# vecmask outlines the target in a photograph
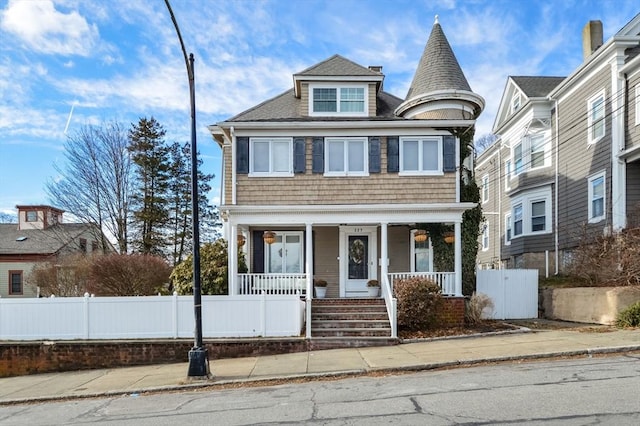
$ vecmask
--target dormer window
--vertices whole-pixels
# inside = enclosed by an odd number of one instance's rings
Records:
[[[356,116],[364,116],[366,113],[367,92],[366,85],[337,85],[333,86],[323,85],[310,85],[310,115],[321,116],[335,116],[339,115]]]

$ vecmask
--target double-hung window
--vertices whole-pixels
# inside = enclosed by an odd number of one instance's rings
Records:
[[[293,176],[292,166],[293,168],[292,160],[293,144],[291,138],[250,138],[250,175],[259,176]]]
[[[537,134],[530,137],[530,168],[532,169],[545,166],[545,142],[543,134]]]
[[[588,100],[588,143],[594,143],[601,139],[605,134],[606,130],[605,119],[605,95],[603,90],[602,92]]]
[[[488,201],[489,199],[489,177],[490,176],[486,175],[482,178],[482,201],[483,203]]]
[[[519,93],[517,93],[512,97],[511,104],[511,114],[515,113],[516,112],[520,109],[521,103],[521,97]]]
[[[523,172],[524,171],[523,150],[523,146],[522,142],[520,142],[514,147],[513,152],[513,160],[515,168],[515,174],[517,175]]]
[[[366,85],[333,87],[311,85],[310,89],[310,115],[317,115],[315,116],[327,115],[331,116],[342,115],[361,116],[366,115],[367,110],[366,106],[367,102],[366,89]]]
[[[605,219],[605,172],[603,171],[588,178],[588,198],[589,202],[588,209],[589,222],[592,223],[598,222]]]
[[[330,176],[368,176],[368,147],[366,138],[325,138],[325,175]]]
[[[406,175],[417,175],[442,174],[442,148],[442,137],[404,137],[400,139],[400,173]]]
[[[505,215],[505,245],[510,245],[512,237],[512,227],[511,214],[509,213]]]
[[[513,236],[518,236],[523,234],[523,208],[522,204],[514,205],[513,212],[513,219],[514,217],[513,226]]]
[[[490,242],[489,237],[490,239],[489,232],[489,223],[485,221],[482,225],[482,250],[485,251],[489,250],[489,244]]]
[[[15,294],[16,295],[23,294],[23,271],[10,270],[8,271],[9,275],[9,295]]]
[[[505,243],[515,237],[547,233],[551,231],[551,189],[546,187],[523,193],[513,200],[512,208],[509,218],[505,217],[505,226],[506,232],[505,239]]]
[[[546,204],[545,200],[539,200],[531,203],[531,231],[532,233],[544,231],[546,230]]]
[[[302,248],[303,232],[279,232],[275,235],[275,241],[271,244],[265,244],[265,263],[267,273],[300,273],[304,270],[302,268],[303,262],[303,250]]]

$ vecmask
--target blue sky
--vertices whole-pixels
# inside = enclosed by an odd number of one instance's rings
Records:
[[[385,90],[404,99],[436,14],[473,90],[485,98],[487,107],[477,123],[476,137],[489,133],[508,75],[568,76],[582,61],[581,30],[587,21],[597,19],[603,22],[605,42],[640,11],[637,0],[436,0],[281,0],[263,1],[241,0],[171,0],[188,51],[195,55],[198,144],[204,163],[204,171],[216,174],[211,198],[216,204],[219,196],[220,152],[205,127],[223,120],[292,87],[292,74],[338,53],[362,65],[383,65]],[[47,181],[57,179],[54,163],[64,168],[65,127],[69,135],[83,125],[97,125],[114,119],[129,126],[140,118],[154,116],[167,130],[167,141],[190,141],[188,82],[178,40],[163,0],[1,0],[0,5],[0,212],[13,213],[17,204],[50,204],[43,187]]]

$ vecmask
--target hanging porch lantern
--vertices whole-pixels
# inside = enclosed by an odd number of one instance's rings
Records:
[[[263,241],[268,244],[270,245],[274,243],[276,239],[276,235],[275,232],[271,231],[265,231],[263,234]]]
[[[443,234],[445,243],[450,244],[454,242],[455,240],[455,236],[454,232],[450,231],[448,231]]]
[[[428,238],[428,234],[426,230],[421,229],[417,229],[414,233],[414,238],[415,242],[421,243],[426,241]]]
[[[237,236],[237,246],[240,247],[244,246],[245,242],[246,244],[246,239],[243,234],[239,233]]]

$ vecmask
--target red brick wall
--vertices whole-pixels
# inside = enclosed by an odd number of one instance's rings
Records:
[[[182,362],[188,362],[188,353],[194,344],[192,340],[156,340],[152,341],[103,341],[5,343],[0,343],[0,377],[6,377],[30,374],[61,371],[71,371],[96,368],[104,368]],[[205,342],[210,360],[227,358],[299,352],[307,350],[307,341],[303,339],[280,339],[276,340],[258,339],[254,340],[250,339],[234,340],[230,339],[216,342]]]
[[[465,317],[465,297],[445,297],[443,307],[439,315],[440,326],[449,327],[455,327],[464,325]]]

